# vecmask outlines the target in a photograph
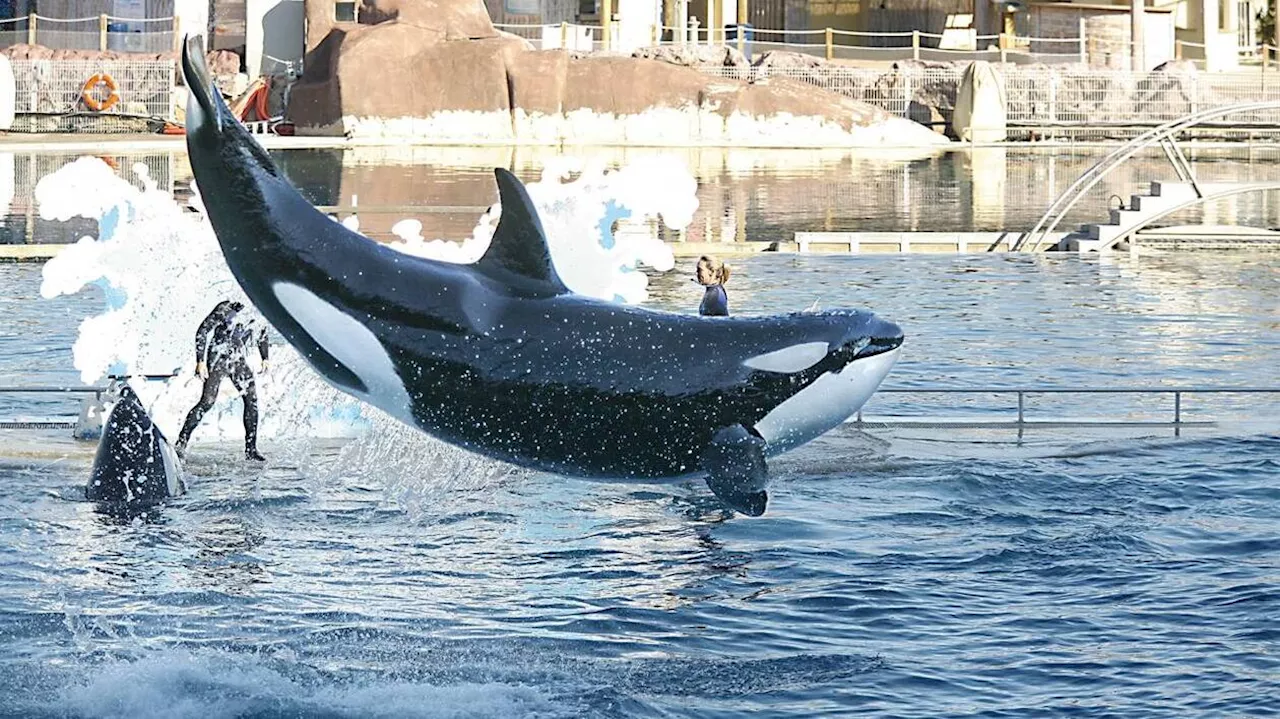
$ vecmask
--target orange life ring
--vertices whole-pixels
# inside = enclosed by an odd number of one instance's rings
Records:
[[[107,73],[96,73],[84,85],[82,89],[82,99],[85,105],[91,110],[99,112],[109,109],[117,103],[120,99],[117,85],[113,77]],[[96,98],[94,92],[99,85],[104,85],[110,93],[103,101]]]

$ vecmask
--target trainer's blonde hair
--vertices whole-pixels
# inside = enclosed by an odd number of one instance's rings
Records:
[[[705,285],[726,284],[730,276],[730,267],[713,256],[701,256],[697,262],[696,273],[696,278],[699,283]]]

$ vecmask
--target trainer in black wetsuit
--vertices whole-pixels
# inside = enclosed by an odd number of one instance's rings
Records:
[[[255,331],[251,324],[240,320],[237,315],[244,305],[238,302],[222,301],[200,324],[196,336],[197,373],[204,378],[203,392],[200,400],[187,416],[176,443],[178,453],[183,454],[191,435],[205,414],[215,402],[222,379],[229,379],[244,400],[243,417],[245,433],[245,454],[247,459],[265,461],[256,446],[258,417],[257,401],[254,376],[247,362],[247,345],[255,338],[264,371],[268,357],[268,341],[265,327],[260,327]]]

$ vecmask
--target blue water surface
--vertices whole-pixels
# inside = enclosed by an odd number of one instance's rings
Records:
[[[477,480],[447,451],[406,470],[395,443],[366,455],[367,466],[332,471],[339,445],[301,440],[273,443],[264,472],[240,465],[229,446],[193,449],[189,494],[142,516],[112,516],[78,499],[93,449],[59,437],[7,434],[0,464],[0,717],[712,717],[762,716],[1025,717],[1259,717],[1280,714],[1280,437],[1257,407],[1251,423],[1173,434],[1156,428],[1118,436],[1043,430],[1033,437],[842,428],[776,460],[769,512],[756,520],[730,515],[697,483],[647,486],[590,483],[533,472]],[[1276,264],[1262,257],[1205,256],[1133,263],[1015,258],[756,258],[736,262],[729,290],[737,312],[847,305],[871,307],[903,324],[909,340],[891,383],[1274,383],[1280,344]],[[7,301],[21,328],[0,338],[0,376],[75,379],[69,364],[77,311],[97,312],[101,299]],[[654,305],[693,310],[700,293],[685,264],[654,282]],[[8,284],[32,296],[32,267],[0,267]],[[919,401],[890,397],[876,411],[919,411]],[[14,404],[9,411],[57,410],[55,404]],[[1044,412],[1086,411],[1047,403]]]

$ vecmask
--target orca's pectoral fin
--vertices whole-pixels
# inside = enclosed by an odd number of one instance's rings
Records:
[[[708,474],[706,482],[711,491],[727,506],[749,516],[761,516],[765,511],[768,500],[766,488],[768,475],[764,452],[766,444],[764,439],[748,430],[739,423],[718,430],[702,455],[702,467]]]

